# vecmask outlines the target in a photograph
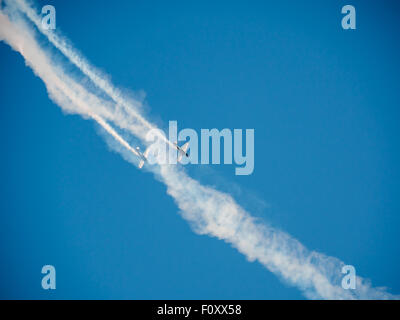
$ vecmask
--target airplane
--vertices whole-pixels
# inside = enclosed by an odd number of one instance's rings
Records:
[[[138,166],[140,170],[142,168],[145,162],[147,162],[147,157],[149,149],[149,148],[144,151],[144,153],[141,152],[139,147],[136,147],[136,150],[138,154],[141,159]]]
[[[178,151],[178,162],[180,162],[183,156],[189,157],[187,151],[189,147],[189,142],[188,142],[181,146],[180,148],[177,143],[173,143]]]

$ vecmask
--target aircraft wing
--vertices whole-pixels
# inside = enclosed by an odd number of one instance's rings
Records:
[[[144,165],[145,161],[144,160],[140,160],[138,167],[140,170]]]
[[[149,152],[149,148],[147,148],[141,156],[141,159],[138,166],[140,170],[144,165],[145,161],[147,161],[147,157]]]
[[[143,156],[147,159],[148,154],[150,150],[150,148],[148,148],[144,151]]]

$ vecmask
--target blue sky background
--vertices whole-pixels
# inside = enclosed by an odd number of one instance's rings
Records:
[[[309,248],[336,257],[356,267],[357,274],[372,280],[373,286],[388,286],[391,293],[400,293],[399,195],[399,117],[400,89],[399,4],[395,1],[350,1],[357,11],[357,30],[342,30],[341,23],[343,1],[196,1],[97,1],[38,1],[38,7],[52,3],[57,9],[57,26],[93,64],[110,74],[115,85],[134,91],[145,90],[150,117],[166,126],[169,120],[178,120],[178,128],[255,128],[255,170],[251,176],[234,176],[234,166],[188,167],[192,176],[230,193],[254,215],[291,234]],[[0,167],[0,298],[45,299],[74,298],[165,299],[303,299],[303,295],[296,289],[285,284],[258,263],[251,263],[225,242],[195,234],[179,215],[177,207],[166,193],[166,188],[149,174],[136,169],[107,147],[94,124],[75,116],[66,116],[49,99],[43,83],[24,64],[22,57],[0,42],[0,110],[2,146]],[[57,290],[48,292],[41,288],[41,267],[46,264],[55,265],[57,272]]]

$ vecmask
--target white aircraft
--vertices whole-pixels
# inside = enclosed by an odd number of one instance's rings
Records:
[[[178,162],[180,162],[183,156],[189,157],[187,151],[189,147],[189,141],[180,147],[176,144],[178,143],[173,143],[178,151]]]
[[[147,162],[147,157],[149,148],[145,150],[145,152],[143,153],[141,152],[139,147],[136,147],[136,150],[138,154],[141,159],[138,166],[140,170],[142,168],[145,162]]]

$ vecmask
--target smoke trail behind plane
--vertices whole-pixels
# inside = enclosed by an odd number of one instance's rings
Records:
[[[340,286],[341,267],[345,264],[337,259],[307,249],[298,241],[286,233],[255,221],[253,217],[236,203],[230,195],[201,184],[187,175],[183,167],[171,165],[161,165],[153,172],[167,187],[168,194],[172,196],[180,209],[182,215],[191,225],[197,233],[209,235],[226,241],[242,253],[251,261],[257,260],[269,270],[285,281],[296,286],[309,298],[340,299],[384,299],[397,298],[381,288],[373,288],[368,281],[357,276],[357,290],[345,290]],[[7,43],[24,57],[26,63],[45,84],[51,99],[57,103],[65,112],[78,114],[87,119],[93,119],[105,129],[117,143],[134,154],[135,150],[113,128],[111,124],[126,130],[144,142],[147,130],[155,127],[136,110],[136,104],[128,100],[107,81],[99,77],[95,70],[62,38],[55,33],[45,34],[58,49],[116,103],[112,103],[91,92],[67,73],[61,64],[53,62],[44,48],[40,46],[32,29],[20,15],[21,10],[31,20],[35,20],[27,14],[26,8],[32,8],[24,1],[18,0],[14,3],[6,1],[10,8],[0,11],[0,39]],[[116,112],[116,105],[124,106],[125,113]]]

